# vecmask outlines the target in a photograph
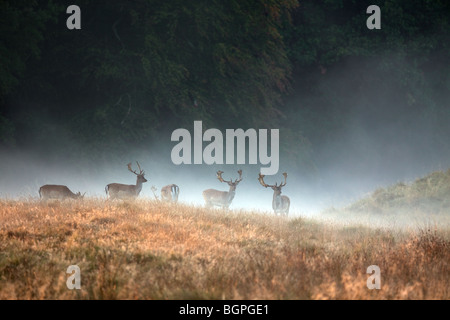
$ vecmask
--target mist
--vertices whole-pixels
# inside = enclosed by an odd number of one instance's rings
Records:
[[[284,161],[283,150],[280,155],[280,168],[278,174],[264,178],[267,184],[273,184],[283,182],[282,172],[288,172],[287,184],[283,189],[283,194],[289,196],[291,201],[290,216],[313,216],[330,207],[342,207],[364,196],[378,188],[401,182],[409,182],[435,170],[443,170],[450,166],[447,149],[436,149],[435,135],[432,122],[395,107],[396,103],[388,93],[378,90],[367,90],[359,93],[369,96],[381,95],[382,99],[371,104],[365,103],[366,108],[381,113],[393,115],[392,121],[378,120],[353,110],[353,115],[337,133],[331,132],[320,141],[313,137],[309,137],[314,143],[314,170],[310,172],[303,168],[291,167]],[[145,171],[148,182],[143,185],[140,198],[155,199],[151,187],[155,185],[157,197],[164,185],[175,183],[180,187],[179,201],[187,204],[204,205],[201,191],[211,188],[227,192],[228,186],[216,179],[216,172],[222,169],[224,179],[238,179],[238,169],[243,169],[243,180],[238,186],[230,209],[257,210],[263,212],[272,212],[272,190],[261,186],[257,179],[261,165],[175,165],[171,162],[170,151],[175,144],[168,133],[160,142],[131,149],[125,154],[108,158],[106,153],[96,160],[60,153],[55,146],[49,155],[31,147],[27,150],[2,151],[0,155],[1,167],[0,197],[5,198],[38,198],[38,188],[45,184],[65,184],[74,192],[86,193],[86,197],[106,198],[105,186],[109,183],[135,184],[135,175],[127,170],[126,164],[130,162],[135,170],[137,160]],[[350,90],[351,84],[347,84],[348,91],[341,94],[342,106],[354,100],[355,109],[361,108],[355,93]],[[352,72],[347,66],[347,71],[337,70],[331,77],[336,79],[331,84],[342,86],[343,73]],[[306,99],[301,93],[293,97],[291,104],[300,103]],[[280,128],[280,139],[283,139],[283,128]]]
[[[163,18],[158,27],[150,28],[144,23],[133,23],[135,8],[128,8],[133,19],[125,18],[116,26],[119,5],[104,14],[102,4],[87,3],[83,10],[92,17],[76,36],[66,30],[64,14],[48,22],[41,30],[59,30],[43,42],[32,44],[42,49],[42,57],[27,61],[27,68],[0,102],[0,138],[14,143],[0,145],[0,198],[38,198],[38,188],[45,184],[65,184],[74,192],[86,192],[86,196],[106,199],[105,186],[110,183],[134,184],[137,178],[125,167],[130,161],[135,168],[137,160],[145,171],[148,182],[144,184],[140,198],[153,199],[152,185],[159,190],[165,185],[175,183],[180,187],[180,202],[203,206],[202,191],[211,188],[227,191],[229,187],[216,178],[216,171],[223,170],[225,179],[237,179],[237,170],[243,169],[243,180],[238,186],[230,209],[253,209],[272,213],[272,190],[261,187],[257,179],[261,165],[173,165],[169,153],[176,143],[170,140],[173,129],[192,125],[195,120],[204,121],[204,130],[217,123],[217,128],[247,129],[254,124],[264,129],[280,129],[280,164],[278,174],[264,178],[268,184],[281,183],[283,171],[288,173],[287,183],[282,192],[291,199],[290,216],[314,216],[331,207],[343,207],[379,188],[402,182],[407,183],[436,170],[444,170],[450,167],[450,99],[447,51],[439,46],[444,38],[438,19],[430,20],[417,15],[414,26],[424,26],[423,31],[413,37],[399,26],[387,23],[378,33],[366,30],[366,12],[354,4],[345,9],[306,1],[297,9],[290,8],[292,17],[291,26],[280,27],[279,34],[260,32],[261,25],[257,24],[239,40],[241,49],[249,43],[248,58],[236,66],[223,64],[223,73],[217,72],[218,62],[234,56],[230,49],[216,60],[207,60],[210,51],[200,51],[199,46],[215,48],[215,41],[229,41],[232,48],[235,40],[214,38],[216,25],[210,26],[212,41],[199,38],[193,30],[188,42],[183,27],[171,30],[173,42],[166,42],[167,27]],[[170,77],[167,67],[175,65],[171,59],[157,59],[150,53],[156,46],[164,57],[174,55],[186,74]],[[256,57],[265,51],[277,69],[262,70]],[[164,17],[172,8],[161,6],[144,13]],[[28,57],[28,52],[18,45],[10,50],[12,56]],[[225,11],[237,26],[249,17]],[[426,48],[418,45],[420,37],[430,37],[435,41]],[[200,17],[179,18],[189,29]],[[281,44],[272,52],[266,45],[283,39],[288,50]],[[128,57],[136,55],[145,52],[148,65]],[[149,35],[162,41],[151,43],[133,35]],[[436,9],[429,4],[426,9],[440,13],[445,4],[436,4]],[[74,50],[53,51],[55,45]],[[355,34],[339,33],[332,33],[341,30],[354,30]],[[99,66],[98,62],[110,54],[110,60]],[[308,18],[318,12],[323,12],[316,20]],[[341,19],[343,12],[355,19]],[[387,12],[393,22],[396,12]],[[160,75],[164,81],[152,83]],[[261,12],[254,11],[256,22]],[[140,22],[151,20],[140,16]],[[406,10],[417,12],[414,6]],[[114,33],[109,25],[117,27]]]

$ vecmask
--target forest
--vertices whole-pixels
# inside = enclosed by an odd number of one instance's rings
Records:
[[[428,156],[425,162],[438,162],[450,155],[450,107],[450,2],[442,0],[391,0],[377,1],[341,0],[231,0],[227,1],[85,0],[75,1],[81,9],[81,30],[69,30],[66,26],[68,1],[41,0],[25,1],[0,0],[0,151],[7,152],[27,149],[50,158],[63,155],[95,161],[122,155],[133,148],[147,148],[158,143],[170,147],[170,133],[176,128],[192,126],[193,121],[202,120],[205,126],[217,128],[280,128],[281,166],[295,166],[299,171],[310,172],[332,160],[338,161],[343,149],[364,161],[387,153],[409,158]],[[381,30],[368,30],[366,8],[373,4],[381,7]]]

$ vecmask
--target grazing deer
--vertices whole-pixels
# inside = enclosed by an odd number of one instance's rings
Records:
[[[217,177],[220,181],[228,184],[230,188],[228,192],[224,191],[221,191],[213,189],[209,189],[205,190],[202,194],[205,201],[207,207],[218,206],[227,209],[230,205],[235,195],[236,187],[242,179],[242,170],[239,170],[239,179],[237,179],[233,182],[233,180],[227,181],[222,178],[223,171],[217,171]]]
[[[145,172],[141,168],[138,162],[136,161],[138,167],[140,172],[138,173],[131,168],[131,162],[127,166],[129,171],[133,173],[137,176],[136,185],[127,185],[123,184],[115,183],[108,184],[105,188],[106,193],[109,197],[110,200],[117,199],[135,199],[139,194],[142,189],[142,184],[148,181],[144,178]]]
[[[268,185],[264,182],[263,177],[264,179],[264,175],[260,174],[259,175],[258,179],[261,185],[267,188],[268,187],[272,188],[274,192],[273,196],[272,207],[276,215],[280,214],[283,215],[287,216],[289,212],[290,203],[290,199],[287,196],[281,195],[281,190],[286,184],[287,177],[287,173],[283,173],[284,179],[285,177],[285,181],[284,183],[280,183],[280,185],[274,184],[276,185]]]
[[[82,196],[80,192],[79,192],[75,194],[66,186],[62,185],[45,185],[40,187],[39,192],[39,193],[41,200],[46,201],[52,199],[58,200],[73,199],[83,199],[84,195],[84,193]]]
[[[179,187],[175,184],[169,184],[171,185],[164,186],[161,190],[161,200],[168,202],[170,202],[177,203],[179,194]]]

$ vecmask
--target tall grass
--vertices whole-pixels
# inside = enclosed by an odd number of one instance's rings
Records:
[[[422,229],[418,231],[405,231],[364,227],[335,225],[305,218],[285,219],[257,212],[214,210],[187,205],[173,205],[152,201],[141,200],[134,202],[107,202],[95,199],[72,201],[41,203],[30,200],[0,200],[0,299],[449,299],[449,228]],[[381,270],[381,290],[369,290],[365,284],[369,276],[365,271],[369,265],[378,265]],[[68,265],[78,265],[81,270],[81,290],[69,290],[66,286]]]

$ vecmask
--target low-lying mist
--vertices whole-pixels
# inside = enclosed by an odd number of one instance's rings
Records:
[[[136,176],[127,170],[127,163],[131,161],[133,169],[137,169],[136,161],[138,160],[148,182],[144,183],[139,198],[155,199],[152,186],[157,187],[156,196],[160,199],[160,191],[163,186],[174,183],[180,187],[179,201],[187,204],[204,205],[201,191],[211,188],[228,192],[228,185],[219,181],[215,175],[218,170],[224,171],[223,178],[227,180],[239,178],[237,170],[243,169],[243,179],[237,187],[235,197],[230,207],[233,210],[257,210],[263,212],[272,212],[272,201],[273,191],[260,185],[257,178],[261,165],[210,165],[172,165],[169,152],[165,153],[153,149],[146,151],[132,151],[125,157],[129,160],[116,160],[109,163],[105,161],[96,162],[63,157],[48,159],[42,155],[25,151],[4,153],[0,154],[1,168],[0,198],[39,198],[39,187],[46,184],[57,184],[66,185],[74,192],[86,193],[86,197],[94,197],[106,200],[105,186],[110,183],[136,184]],[[344,207],[361,198],[380,187],[385,187],[400,181],[409,182],[430,172],[430,170],[419,170],[405,179],[404,171],[396,175],[389,171],[385,172],[379,170],[363,175],[357,175],[346,162],[340,168],[337,164],[329,168],[319,168],[316,173],[306,176],[281,165],[278,175],[264,177],[268,185],[283,182],[282,172],[288,172],[287,183],[282,192],[290,198],[291,204],[289,216],[317,216],[325,210]],[[349,213],[345,217],[350,218]]]

